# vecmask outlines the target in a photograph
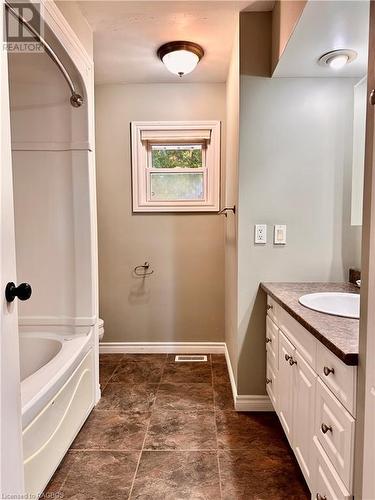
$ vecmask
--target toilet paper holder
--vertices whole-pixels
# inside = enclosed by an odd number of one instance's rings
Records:
[[[142,265],[136,266],[133,271],[135,276],[140,277],[145,277],[153,274],[154,272],[154,270],[150,270],[149,272],[150,266],[150,265],[147,261]],[[143,269],[142,270],[142,271],[139,270]]]

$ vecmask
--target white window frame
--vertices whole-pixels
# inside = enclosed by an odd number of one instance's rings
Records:
[[[131,122],[132,163],[132,190],[133,212],[219,212],[220,191],[220,121],[175,121],[171,122],[154,121],[150,122]],[[203,173],[205,187],[203,200],[152,200],[150,186],[151,173]],[[151,145],[156,144],[203,144],[202,157],[202,168],[187,169],[183,168],[164,169],[151,167]]]

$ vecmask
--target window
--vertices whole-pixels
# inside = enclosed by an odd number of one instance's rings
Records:
[[[131,126],[132,138],[133,212],[168,212],[219,211],[220,175],[220,121],[200,122],[133,122]]]

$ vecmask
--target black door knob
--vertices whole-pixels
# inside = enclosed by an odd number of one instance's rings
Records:
[[[32,290],[31,286],[27,283],[21,283],[17,288],[13,282],[9,282],[6,287],[5,294],[5,295],[7,302],[13,302],[16,296],[19,300],[23,301],[27,300],[31,297],[32,291]]]

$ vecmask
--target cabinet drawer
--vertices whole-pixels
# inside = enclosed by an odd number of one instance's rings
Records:
[[[323,381],[336,396],[350,413],[355,417],[355,404],[356,376],[357,368],[354,366],[350,366],[346,365],[338,358],[321,344],[319,342],[317,356],[317,373]]]
[[[339,475],[348,490],[351,490],[352,484],[352,480],[354,444],[354,419],[325,385],[318,379],[316,399],[315,434],[326,453]]]
[[[270,318],[274,321],[274,323],[278,324],[278,316],[280,307],[268,294],[267,297],[267,313]]]
[[[278,312],[278,325],[280,329],[286,336],[298,351],[313,369],[316,369],[316,354],[317,342],[310,332],[309,332],[288,313],[284,309],[280,308]]]
[[[274,322],[268,316],[266,319],[266,341],[267,361],[272,363],[275,369],[278,369],[278,339],[279,333],[278,328]]]
[[[313,439],[314,443],[314,467],[315,473],[312,491],[312,498],[322,500],[349,500],[351,497],[350,493],[340,479],[338,475],[315,436]]]
[[[277,372],[274,367],[273,362],[270,361],[268,354],[267,357],[266,380],[266,389],[273,406],[277,412]]]

